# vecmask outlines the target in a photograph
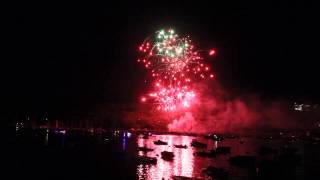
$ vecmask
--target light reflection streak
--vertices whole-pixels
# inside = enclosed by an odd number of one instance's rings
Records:
[[[141,137],[137,137],[137,145],[140,147],[146,147],[154,149],[153,151],[149,152],[139,152],[138,155],[145,155],[151,157],[157,157],[158,161],[156,165],[139,165],[137,168],[137,174],[139,179],[155,180],[157,179],[161,180],[162,179],[171,179],[172,175],[181,176],[192,177],[194,165],[193,148],[189,147],[191,142],[192,138],[187,136],[165,135],[160,135],[156,136],[152,136],[148,139],[144,139]],[[173,161],[166,161],[161,158],[161,151],[168,151],[173,152],[175,156]],[[163,141],[168,142],[168,145],[154,145],[153,141],[157,141],[155,140],[159,140]],[[175,148],[174,145],[187,145],[188,147],[187,149],[181,148]]]
[[[49,129],[46,129],[45,143],[46,146],[48,146],[49,136]]]

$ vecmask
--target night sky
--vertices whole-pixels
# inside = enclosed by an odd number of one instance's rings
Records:
[[[107,4],[23,4],[7,5],[3,26],[6,30],[4,56],[1,62],[1,96],[2,112],[49,112],[58,114],[70,111],[83,111],[99,104],[108,103],[128,103],[137,101],[138,95],[142,93],[145,87],[143,82],[146,76],[144,69],[136,62],[138,45],[148,36],[163,27],[174,27],[179,34],[189,34],[198,47],[202,49],[216,48],[217,56],[210,60],[218,80],[225,89],[239,95],[249,93],[261,94],[263,97],[297,99],[301,98],[319,102],[320,98],[318,55],[318,19],[316,13],[318,9],[314,6],[303,1],[273,2],[225,2],[221,0],[209,3],[204,1],[183,2],[148,1],[144,3],[139,3],[135,1],[116,4],[105,2]]]

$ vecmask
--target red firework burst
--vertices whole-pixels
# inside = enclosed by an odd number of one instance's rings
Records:
[[[141,53],[141,57],[137,61],[143,63],[144,67],[150,72],[153,79],[152,83],[154,83],[153,91],[149,94],[148,98],[144,97],[140,100],[144,102],[148,100],[155,104],[156,110],[173,111],[188,108],[190,108],[195,98],[197,93],[194,85],[201,79],[212,78],[214,77],[210,70],[211,68],[203,62],[200,51],[195,48],[189,36],[185,37],[179,37],[172,28],[167,30],[161,30],[156,32],[155,37],[148,38],[139,46],[139,50]],[[215,54],[211,52],[208,54],[212,55]]]

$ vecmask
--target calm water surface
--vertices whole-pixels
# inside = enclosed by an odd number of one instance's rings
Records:
[[[228,139],[221,141],[215,141],[198,136],[175,135],[169,134],[153,134],[146,139],[142,135],[123,131],[112,132],[101,134],[67,132],[48,129],[42,129],[23,132],[12,133],[7,149],[7,169],[18,177],[30,177],[41,179],[48,174],[54,178],[67,177],[74,179],[80,178],[89,179],[98,179],[101,177],[120,179],[144,179],[149,180],[166,179],[170,179],[174,176],[205,178],[203,170],[209,166],[223,168],[229,172],[229,179],[256,179],[259,169],[257,168],[243,168],[230,165],[228,160],[230,156],[243,155],[249,155],[256,156],[258,161],[261,159],[257,152],[260,146],[266,146],[278,148],[282,147],[285,143],[283,139],[263,140],[255,136],[249,137],[241,137],[243,143],[240,143],[240,138]],[[292,144],[298,148],[298,152],[302,157],[302,163],[295,167],[290,172],[295,179],[303,179],[308,176],[312,177],[319,174],[317,169],[320,162],[319,149],[319,145],[310,145],[300,139]],[[227,146],[231,147],[231,154],[223,155],[218,155],[214,158],[202,157],[198,157],[194,153],[201,150],[212,150],[222,146]],[[139,155],[157,158],[157,164],[153,165],[140,164],[133,160]],[[161,158],[161,151],[173,152],[174,156],[173,161],[166,161]],[[190,145],[193,139],[195,139],[208,145],[206,149],[195,148]],[[147,147],[153,149],[153,151],[147,152],[137,151],[137,147]],[[155,145],[153,142],[158,140],[165,141],[169,145]],[[175,148],[174,145],[187,145],[187,148]]]
[[[259,144],[253,138],[245,138],[245,143],[241,145],[239,139],[230,139],[220,142],[193,136],[175,135],[153,135],[148,139],[144,139],[141,135],[136,138],[137,145],[140,147],[147,147],[155,150],[148,152],[138,152],[139,155],[145,155],[151,157],[157,157],[158,161],[156,165],[138,165],[137,172],[139,179],[163,179],[161,178],[169,179],[173,176],[198,177],[204,178],[202,170],[210,165],[217,167],[222,167],[231,172],[230,176],[240,176],[244,178],[252,176],[254,172],[243,169],[232,168],[227,160],[231,155],[220,155],[215,158],[199,157],[194,155],[195,151],[206,150],[211,150],[221,146],[230,146],[231,148],[232,155],[254,155],[253,148]],[[169,151],[174,153],[174,161],[169,161],[163,160],[161,157],[161,151]],[[208,147],[204,149],[192,147],[190,145],[193,139],[195,139],[201,142],[208,144]],[[155,145],[153,142],[157,140],[168,142],[168,145]],[[174,145],[187,145],[188,149],[182,148],[175,148]]]

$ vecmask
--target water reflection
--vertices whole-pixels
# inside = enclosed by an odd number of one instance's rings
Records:
[[[48,146],[49,140],[49,129],[46,129],[45,141],[45,145]]]
[[[139,179],[163,179],[161,178],[170,179],[172,175],[178,176],[182,176],[193,177],[193,152],[194,152],[192,148],[175,148],[174,145],[190,145],[192,138],[188,136],[164,135],[158,135],[145,139],[142,136],[137,138],[137,145],[140,147],[147,147],[155,150],[148,152],[143,152],[141,151],[137,153],[140,155],[145,155],[151,157],[158,157],[158,163],[155,165],[139,165],[137,168],[137,172]],[[169,161],[163,160],[161,157],[161,151],[168,151],[174,153],[174,161]],[[152,142],[157,140],[168,142],[168,145],[156,145]]]
[[[124,130],[123,134],[122,138],[123,136],[122,141],[122,150],[124,151],[126,148],[126,133]]]
[[[244,138],[244,143],[240,143],[239,139],[227,139],[223,141],[215,141],[201,137],[174,135],[153,135],[148,138],[144,138],[141,134],[136,140],[138,147],[145,147],[153,149],[153,151],[146,151],[148,152],[139,151],[137,155],[152,157],[156,157],[158,161],[156,165],[138,165],[136,173],[139,179],[145,179],[149,180],[154,179],[170,179],[174,176],[180,176],[198,178],[205,178],[202,170],[210,166],[220,167],[225,169],[230,173],[228,178],[232,179],[240,176],[245,178],[254,176],[253,172],[231,166],[228,160],[230,156],[245,155],[256,155],[256,147],[260,144],[256,138]],[[222,147],[223,146],[231,147],[231,154],[220,155],[214,158],[194,156],[195,152],[202,150],[207,151],[214,150],[218,147]],[[193,139],[208,144],[207,149],[200,149],[190,146]],[[164,151],[174,152],[174,161],[169,161],[163,160],[160,153]],[[160,140],[168,143],[168,145],[155,145],[154,141]],[[187,145],[187,148],[177,148],[173,145]]]
[[[111,167],[114,169],[108,169],[108,173],[114,176],[121,176],[124,178],[110,178],[113,179],[134,179],[135,176],[139,179],[172,179],[172,176],[180,176],[198,178],[204,178],[203,170],[209,166],[218,168],[222,168],[229,173],[228,179],[252,179],[258,177],[268,177],[271,175],[275,177],[282,172],[285,177],[298,175],[303,176],[305,172],[306,165],[315,167],[314,160],[319,151],[319,146],[311,144],[308,139],[304,140],[302,139],[293,141],[286,138],[272,138],[272,140],[259,137],[226,138],[222,141],[214,141],[211,139],[206,139],[202,136],[197,137],[193,136],[173,135],[169,134],[163,135],[140,135],[132,134],[128,131],[124,131],[108,132],[104,134],[94,134],[80,131],[57,129],[46,129],[45,128],[32,130],[28,129],[20,129],[16,132],[12,128],[12,136],[15,143],[10,144],[14,155],[21,154],[23,155],[16,157],[17,164],[21,164],[20,161],[26,164],[32,163],[39,166],[40,170],[45,165],[56,168],[62,164],[66,164],[64,173],[68,173],[73,176],[74,174],[69,168],[74,166],[75,172],[79,172],[78,168],[83,168],[89,175],[94,174],[98,171],[105,175],[106,167]],[[253,157],[257,158],[256,164],[248,168],[240,167],[234,164],[230,163],[229,158],[237,155]],[[137,164],[136,155],[154,157],[158,160],[155,165]],[[161,158],[161,151],[173,152],[174,156],[173,161],[168,161]],[[193,139],[203,143],[207,144],[207,149],[200,149],[190,146]],[[216,156],[194,155],[198,151],[209,151],[214,150]],[[153,141],[164,141],[167,145],[155,145]],[[224,148],[229,147],[229,153],[217,153]],[[269,152],[264,148],[264,156],[261,152],[261,147],[269,147]],[[34,153],[33,156],[24,156],[23,152]],[[146,147],[141,151],[137,152],[136,147]],[[97,167],[92,167],[91,164],[101,164]],[[22,171],[25,167],[29,171],[28,166],[22,166]],[[51,159],[48,161],[41,161],[44,159]],[[187,149],[182,145],[188,145]],[[299,152],[295,153],[295,147]],[[118,169],[121,169],[121,173],[118,173]],[[274,154],[272,150],[276,150]],[[303,156],[298,155],[302,153]]]

